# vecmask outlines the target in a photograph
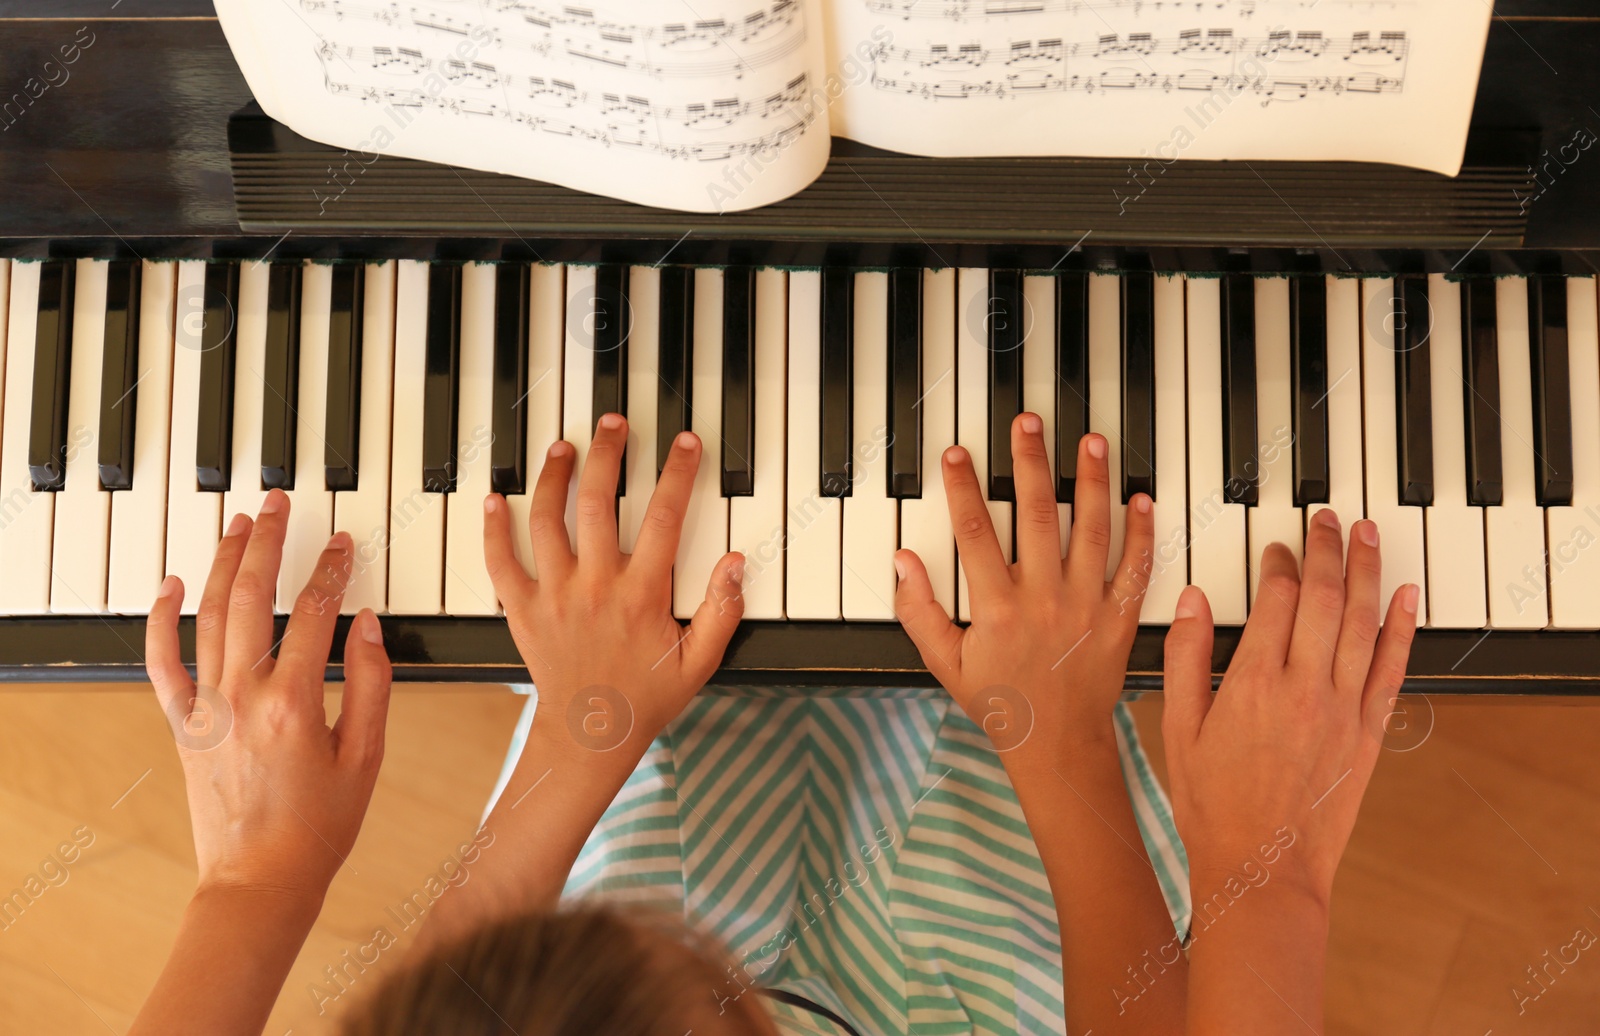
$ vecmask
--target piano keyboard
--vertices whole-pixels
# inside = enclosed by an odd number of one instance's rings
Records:
[[[355,539],[354,575],[343,606],[399,616],[493,616],[499,609],[482,563],[482,496],[505,493],[526,565],[529,492],[547,447],[563,437],[583,454],[599,415],[618,410],[631,424],[617,506],[624,547],[632,546],[668,444],[686,428],[707,444],[677,562],[675,611],[691,615],[714,563],[729,548],[746,553],[748,620],[892,621],[894,549],[911,546],[923,557],[941,604],[964,619],[970,608],[946,513],[938,456],[953,441],[970,450],[1005,550],[1011,551],[1014,499],[1008,425],[1024,409],[1043,417],[1065,540],[1071,519],[1076,440],[1090,430],[1110,440],[1116,561],[1124,506],[1139,491],[1155,499],[1156,550],[1142,622],[1166,624],[1187,582],[1206,590],[1219,625],[1242,625],[1259,591],[1253,562],[1271,540],[1299,554],[1308,517],[1332,505],[1348,529],[1365,516],[1382,530],[1385,595],[1406,581],[1425,588],[1419,620],[1434,628],[1600,629],[1600,388],[1595,280],[1554,277],[1485,279],[1118,275],[971,269],[813,270],[500,264],[0,260],[0,615],[141,615],[167,571],[184,578],[191,613],[225,521],[281,487],[294,506],[277,603],[286,610],[335,528]]]

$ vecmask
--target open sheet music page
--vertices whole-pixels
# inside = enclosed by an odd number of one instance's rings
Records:
[[[823,33],[813,1],[771,0],[609,0],[580,6],[559,0],[215,0],[219,20],[255,96],[267,113],[303,136],[349,150],[356,161],[389,154],[513,174],[646,204],[690,211],[734,211],[782,199],[812,182],[826,163],[829,139],[826,105],[813,102],[815,72],[822,67]],[[327,191],[337,197],[344,174]]]
[[[830,0],[829,67],[850,67],[860,41],[873,39],[870,76],[834,106],[832,133],[891,150],[936,156],[1039,155],[1207,159],[1358,160],[1408,165],[1453,175],[1459,171],[1491,14],[1490,3],[1465,0]]]

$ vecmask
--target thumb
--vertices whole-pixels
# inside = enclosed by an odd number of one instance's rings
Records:
[[[1211,610],[1202,590],[1192,585],[1185,588],[1177,602],[1174,621],[1165,640],[1162,720],[1163,740],[1169,753],[1182,750],[1195,740],[1212,702],[1211,679],[1211,660],[1214,632]]]
[[[383,643],[381,625],[372,609],[363,609],[352,622],[346,637],[344,653],[344,690],[340,716],[333,729],[340,758],[375,770],[384,753],[385,731],[392,679],[392,667]]]
[[[719,561],[709,580],[705,599],[694,614],[683,647],[684,669],[702,685],[715,672],[744,613],[743,583],[745,575],[745,557],[737,552],[730,552]]]
[[[952,623],[949,615],[936,598],[924,564],[913,550],[905,549],[895,553],[894,562],[899,577],[894,602],[896,616],[918,649],[923,661],[932,675],[948,688],[959,672],[958,664],[962,630]]]

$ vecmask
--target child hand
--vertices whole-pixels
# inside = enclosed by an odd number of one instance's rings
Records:
[[[1163,727],[1176,823],[1187,848],[1196,889],[1216,887],[1274,843],[1293,845],[1282,853],[1283,876],[1324,905],[1380,749],[1384,723],[1400,690],[1416,625],[1418,587],[1408,584],[1397,589],[1379,633],[1380,560],[1376,525],[1369,520],[1356,523],[1345,563],[1338,520],[1331,510],[1320,511],[1310,523],[1302,578],[1288,549],[1273,543],[1264,553],[1258,594],[1240,642],[1214,700],[1211,691],[1212,618],[1202,591],[1186,588],[1167,639]]]
[[[901,574],[895,611],[931,672],[1001,751],[1017,749],[1048,764],[1071,745],[1113,739],[1112,710],[1121,693],[1150,567],[1153,527],[1149,497],[1136,494],[1127,510],[1125,548],[1113,583],[1104,580],[1110,534],[1107,440],[1091,433],[1079,442],[1074,517],[1066,560],[1061,557],[1057,505],[1038,415],[1023,413],[1012,423],[1011,438],[1015,480],[1018,563],[1009,565],[1002,554],[968,454],[958,446],[944,452],[943,473],[958,550],[970,584],[972,623],[965,630],[954,624],[934,596],[925,567],[914,552],[902,549],[895,557]]]
[[[344,646],[345,683],[341,716],[330,731],[325,719],[323,678],[352,561],[349,534],[335,534],[296,604],[281,644],[275,644],[273,601],[289,514],[288,496],[274,489],[256,521],[237,515],[218,547],[196,618],[197,687],[182,666],[177,625],[185,590],[176,576],[167,577],[148,618],[146,650],[148,673],[175,733],[185,774],[201,888],[283,894],[319,902],[353,845],[371,796],[382,755],[392,672],[376,616],[366,609],[352,623]]]
[[[529,516],[531,543],[539,578],[533,580],[515,557],[506,502],[494,494],[485,500],[485,550],[487,567],[514,638],[538,690],[540,711],[589,747],[611,749],[627,742],[645,746],[681,711],[715,671],[743,613],[743,556],[727,553],[712,571],[705,599],[686,630],[673,616],[672,572],[682,526],[701,458],[701,441],[689,431],[679,435],[655,489],[632,555],[620,551],[615,508],[616,489],[627,435],[626,421],[618,414],[601,417],[579,483],[576,510],[576,556],[570,547],[564,516],[576,451],[565,441],[552,445],[538,479]]]

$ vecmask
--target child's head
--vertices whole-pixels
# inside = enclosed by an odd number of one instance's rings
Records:
[[[649,914],[627,916],[613,909],[588,907],[520,916],[493,924],[431,953],[388,978],[345,1020],[343,1036],[431,1036],[435,1034],[514,1032],[522,1036],[679,1036],[691,1029],[699,1036],[771,1036],[776,1032],[754,994],[741,996],[720,948],[676,921]]]

